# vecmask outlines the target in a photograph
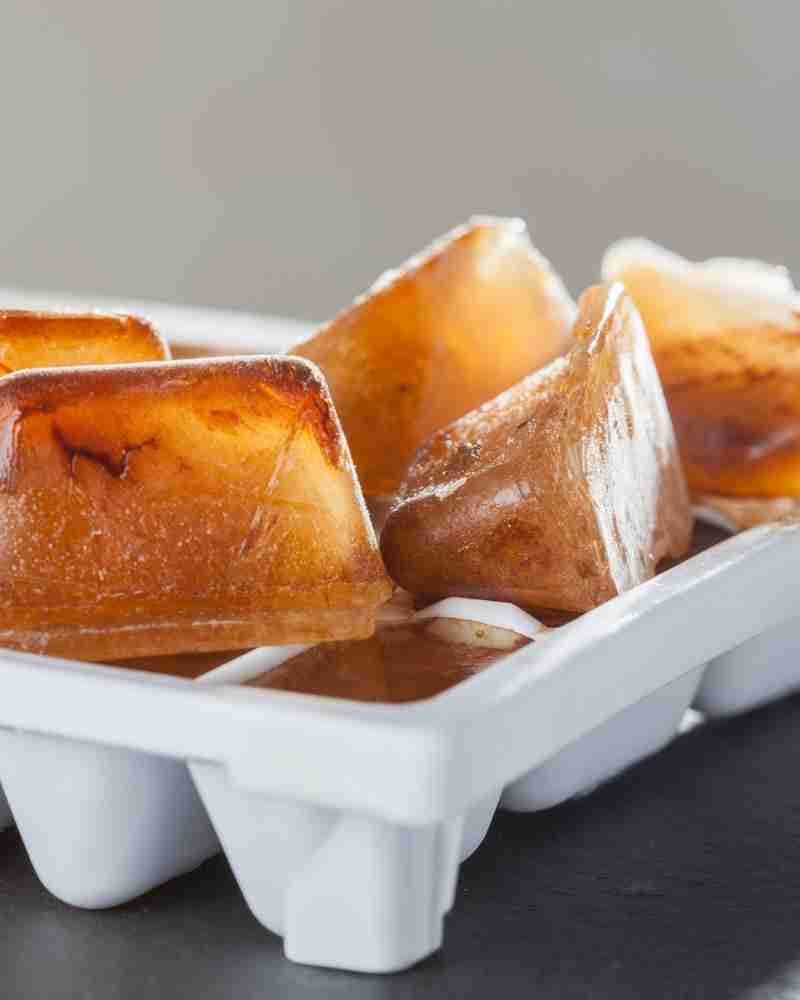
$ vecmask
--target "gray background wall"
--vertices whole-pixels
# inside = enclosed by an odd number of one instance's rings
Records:
[[[474,211],[522,214],[537,242],[576,290],[593,279],[605,243],[623,234],[647,234],[693,257],[724,253],[762,256],[800,270],[797,199],[800,11],[796,3],[747,0],[560,2],[350,2],[187,3],[145,0],[129,3],[0,1],[0,283],[244,307],[322,319],[391,265]]]

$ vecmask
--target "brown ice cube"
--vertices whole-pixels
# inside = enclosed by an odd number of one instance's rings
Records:
[[[369,291],[293,352],[317,362],[326,374],[366,496],[371,501],[394,494],[416,449],[429,435],[556,357],[567,348],[575,307],[549,263],[532,247],[524,223],[515,219],[476,218],[446,235],[398,269],[384,274]]]
[[[530,608],[584,611],[651,577],[662,558],[682,556],[689,546],[692,519],[669,416],[641,320],[620,285],[591,287],[582,297],[574,330],[576,341],[570,353],[434,435],[417,453],[398,501],[389,514],[380,542],[389,572],[404,589],[429,598],[456,595],[506,600]]]
[[[720,259],[694,264],[645,240],[625,240],[609,248],[603,261],[604,277],[622,281],[643,317],[670,409],[689,486],[699,504],[715,509],[727,522],[740,527],[777,516],[788,505],[794,510],[800,494],[800,300],[785,270],[752,261]]]
[[[147,322],[134,316],[122,315],[105,315],[97,313],[75,314],[0,310],[0,376],[17,370],[31,368],[158,361],[171,358],[167,344]]]
[[[337,417],[320,372],[300,359],[256,357],[28,371],[0,378],[0,645],[85,659],[101,660],[368,636],[378,608],[391,593]]]
[[[443,618],[434,618],[424,621],[379,626],[372,637],[364,640],[323,643],[295,656],[247,683],[251,686],[372,702],[410,702],[433,696],[486,668],[499,659],[529,643],[530,639],[508,630],[474,622]]]

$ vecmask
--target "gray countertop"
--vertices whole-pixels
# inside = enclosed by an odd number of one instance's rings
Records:
[[[261,928],[249,913],[222,857],[126,906],[104,912],[78,911],[56,901],[38,883],[15,831],[0,834],[0,994],[10,998],[82,998],[86,1000],[163,997],[305,1000],[320,997],[374,998],[487,996],[495,989],[504,1000],[594,997],[630,1000],[800,997],[800,786],[795,781],[800,764],[800,697],[729,722],[697,728],[679,738],[668,750],[587,797],[539,815],[498,814],[485,844],[462,868],[455,908],[447,920],[444,950],[411,971],[387,977],[371,977],[300,967],[283,960],[280,940]]]

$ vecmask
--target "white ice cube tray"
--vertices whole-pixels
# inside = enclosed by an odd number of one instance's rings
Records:
[[[297,962],[376,972],[399,970],[433,952],[441,942],[444,917],[452,905],[459,863],[481,843],[497,805],[524,812],[547,808],[588,789],[670,742],[690,704],[713,716],[742,711],[800,686],[800,630],[794,584],[800,570],[800,524],[762,526],[731,538],[559,629],[537,634],[531,644],[433,699],[398,705],[360,703],[239,685],[297,652],[298,646],[253,650],[195,681],[4,651],[0,652],[0,779],[37,874],[52,893],[75,906],[102,907],[121,903],[186,870],[223,848],[250,908],[266,928],[283,936],[286,955]],[[458,600],[440,613],[522,629],[536,624],[515,607]]]
[[[555,631],[537,634],[531,644],[435,698],[403,705],[367,704],[239,685],[297,652],[298,647],[254,650],[195,681],[0,650],[0,781],[36,871],[51,893],[76,906],[103,907],[123,902],[197,865],[223,847],[252,913],[270,930],[283,936],[286,956],[299,962],[373,972],[401,970],[434,951],[441,942],[444,917],[453,903],[459,863],[480,845],[497,806],[534,812],[584,792],[669,742],[691,704],[710,716],[736,714],[800,687],[800,616],[794,585],[800,571],[800,523],[759,527],[723,542]],[[460,601],[439,611],[523,630],[536,623],[510,605]],[[157,319],[169,339],[197,343],[199,328],[219,329],[220,318],[170,310],[168,324],[150,307],[138,310]],[[221,336],[236,351],[284,346],[295,332],[270,340],[276,327],[268,322],[263,332],[223,328]],[[41,297],[15,296],[15,306],[51,305]],[[0,792],[0,826],[12,821]]]

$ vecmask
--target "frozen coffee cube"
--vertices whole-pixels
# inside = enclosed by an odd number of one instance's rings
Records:
[[[170,359],[169,347],[148,323],[134,316],[94,314],[72,314],[20,311],[0,311],[0,376],[22,369],[66,366],[128,363]]]
[[[395,493],[418,446],[432,433],[502,391],[566,350],[575,307],[549,263],[533,248],[522,220],[477,218],[452,231],[398,269],[385,273],[369,291],[293,352],[317,362],[325,374],[351,448],[364,491],[371,502]]]
[[[0,378],[0,644],[76,658],[102,660],[369,636],[377,609],[391,594],[343,436],[322,376],[312,364],[296,359],[257,357],[28,371]]]
[[[380,541],[386,564],[395,581],[411,593],[431,598],[453,595],[509,601],[528,608],[583,612],[651,577],[662,559],[684,555],[690,542],[692,519],[668,411],[640,317],[620,285],[591,287],[581,298],[571,352],[431,437],[416,455],[396,505],[391,509]]]
[[[721,258],[695,264],[644,240],[624,240],[608,249],[603,262],[604,277],[622,282],[642,315],[668,401],[687,478],[696,503],[712,508],[733,527],[742,527],[795,512],[800,498],[800,299],[784,269],[752,261]]]

